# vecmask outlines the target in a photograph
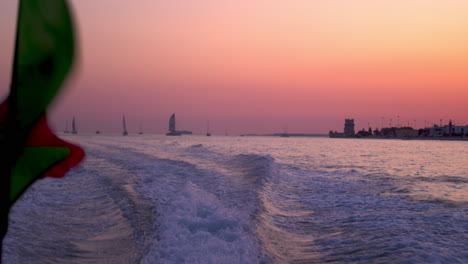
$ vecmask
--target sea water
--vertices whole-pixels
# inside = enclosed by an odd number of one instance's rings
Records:
[[[4,242],[3,263],[468,263],[468,141],[442,141],[304,138],[214,136],[210,137],[194,136],[169,137],[158,135],[62,135],[62,137],[81,145],[86,151],[86,160],[61,179],[47,178],[36,182],[11,209],[9,232]]]

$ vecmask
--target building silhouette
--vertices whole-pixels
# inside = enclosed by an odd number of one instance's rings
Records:
[[[403,127],[383,127],[379,130],[377,129],[373,131],[369,126],[367,132],[364,128],[357,133],[355,133],[355,128],[354,119],[345,119],[344,132],[329,131],[329,138],[366,138],[370,137],[375,138],[402,138],[406,139],[413,138],[417,138],[424,139],[422,138],[453,139],[460,138],[466,140],[468,137],[468,125],[462,126],[455,126],[451,119],[448,124],[444,126],[435,124],[433,127],[427,127],[419,129],[415,129],[409,126]]]
[[[345,119],[344,134],[345,137],[354,137],[355,135],[355,128],[354,119]]]

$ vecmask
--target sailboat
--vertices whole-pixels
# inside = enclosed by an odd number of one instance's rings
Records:
[[[125,117],[123,114],[123,131],[122,135],[125,136],[129,135],[128,134],[126,126]]]
[[[64,132],[65,133],[70,133],[68,130],[68,120],[66,120],[66,128]]]
[[[140,125],[140,130],[138,134],[141,134],[139,135],[143,134],[142,125],[141,123]]]
[[[72,122],[72,129],[71,134],[77,134],[77,132],[75,124],[75,117],[73,117]]]
[[[181,133],[176,131],[176,124],[175,117],[175,113],[170,117],[169,122],[169,132],[165,134],[168,136],[180,136],[181,134]]]
[[[285,126],[284,131],[284,133],[279,136],[281,137],[290,137],[287,130],[288,130],[287,126]]]
[[[207,131],[206,136],[211,136],[211,133],[209,131],[209,121],[207,121]]]

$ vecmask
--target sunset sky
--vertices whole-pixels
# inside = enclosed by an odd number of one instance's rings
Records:
[[[425,123],[446,123],[450,118],[460,125],[468,123],[468,0],[223,0],[73,0],[79,45],[79,56],[73,72],[50,111],[51,122],[57,130],[63,130],[66,120],[76,116],[79,131],[121,132],[121,115],[125,113],[130,133],[138,132],[141,123],[145,132],[166,133],[169,116],[176,112],[178,128],[204,134],[208,119],[212,133],[224,135],[226,128],[230,134],[283,132],[286,126],[289,133],[327,133],[330,129],[343,131],[344,118],[355,118],[358,130],[369,123],[374,128],[397,123],[422,127]],[[1,0],[0,5],[0,96],[5,97],[10,81],[17,0]]]

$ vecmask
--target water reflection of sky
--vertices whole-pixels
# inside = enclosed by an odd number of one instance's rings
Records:
[[[460,202],[468,201],[468,142],[460,141],[441,141],[425,140],[425,141],[346,139],[310,138],[279,138],[273,137],[213,138],[209,140],[201,136],[197,141],[208,149],[223,153],[240,154],[245,153],[247,148],[249,152],[264,155],[270,155],[285,168],[295,168],[312,171],[320,171],[339,174],[343,177],[391,181],[398,186],[398,190],[405,188],[411,191],[408,194],[418,199],[428,199],[432,198]],[[185,144],[193,144],[193,138]]]

